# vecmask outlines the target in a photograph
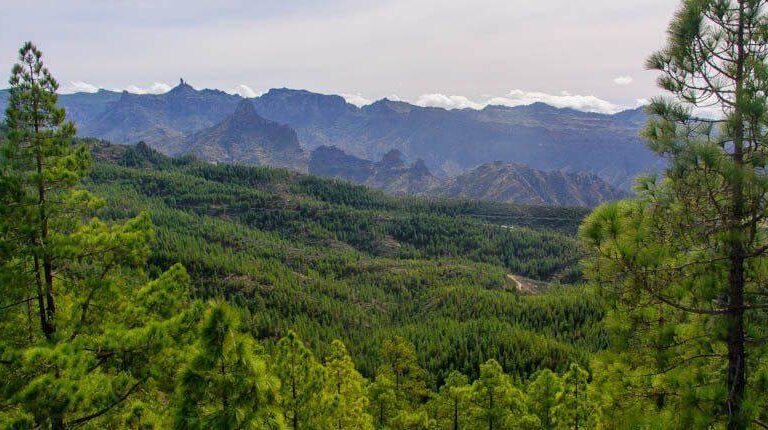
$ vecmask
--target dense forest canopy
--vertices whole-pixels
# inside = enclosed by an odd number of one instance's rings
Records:
[[[76,427],[283,428],[413,427],[476,422],[506,427],[554,420],[554,407],[534,410],[526,396],[526,381],[537,379],[539,369],[553,369],[546,377],[557,382],[588,363],[590,354],[607,345],[599,324],[604,308],[598,297],[577,286],[583,249],[572,236],[586,211],[453,200],[397,198],[359,186],[270,168],[207,164],[189,157],[172,160],[141,144],[130,147],[93,140],[72,140],[73,129],[56,106],[55,83],[40,63],[40,52],[30,43],[23,50],[18,83],[12,90],[4,148],[3,274],[9,285],[3,304],[2,373],[10,383],[3,390],[2,426],[67,428]],[[461,415],[444,414],[447,403],[438,389],[448,382],[454,407],[465,401]],[[522,284],[538,289],[534,295],[520,291]],[[482,396],[497,396],[510,410]]]
[[[0,428],[26,429],[115,428],[240,429],[457,429],[768,428],[768,311],[766,283],[766,123],[768,119],[768,21],[763,0],[685,0],[670,27],[668,44],[647,62],[669,95],[651,102],[645,139],[669,167],[662,177],[639,178],[636,196],[594,210],[526,206],[472,201],[393,197],[364,187],[280,169],[206,163],[190,156],[169,159],[141,143],[131,146],[80,138],[57,102],[57,85],[35,44],[24,43],[11,75],[8,105],[0,139]],[[721,110],[714,120],[696,116],[702,108]]]

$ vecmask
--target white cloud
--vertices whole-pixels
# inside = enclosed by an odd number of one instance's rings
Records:
[[[620,76],[613,79],[613,81],[616,85],[625,86],[630,84],[633,82],[633,78],[631,76],[625,75],[624,76]]]
[[[482,109],[485,105],[480,103],[474,102],[464,96],[451,95],[447,95],[436,93],[426,94],[419,97],[415,103],[417,106],[432,107],[438,107],[446,109],[463,109],[467,108],[476,109]]]
[[[134,85],[130,85],[125,88],[125,91],[136,94],[162,94],[167,92],[171,90],[172,88],[169,84],[156,82],[148,87],[141,87]]]
[[[344,98],[348,103],[361,107],[373,103],[373,101],[364,97],[360,93],[354,94],[348,94],[344,93],[339,95]]]
[[[119,92],[124,90],[130,93],[141,94],[160,94],[168,92],[173,87],[164,83],[156,82],[147,87],[142,87],[135,85],[129,85],[123,89],[119,88],[111,90]],[[82,92],[85,93],[95,93],[104,88],[102,87],[81,81],[70,81],[69,83],[61,86],[59,92],[63,94],[69,94]]]
[[[424,107],[435,107],[447,109],[482,109],[489,105],[499,105],[511,107],[527,105],[539,102],[559,108],[570,108],[582,111],[612,114],[633,106],[618,105],[592,95],[583,95],[573,94],[567,91],[562,91],[558,94],[515,89],[503,96],[493,96],[486,93],[477,100],[473,100],[465,96],[436,93],[429,93],[419,96],[413,104]],[[125,91],[137,94],[161,94],[169,91],[173,87],[164,83],[156,82],[146,88],[133,85],[125,86]],[[100,87],[80,81],[73,81],[62,87],[61,93],[87,92],[93,93],[98,91]],[[251,98],[260,96],[264,92],[259,92],[244,84],[240,84],[233,87],[227,92],[231,94],[238,94],[243,97]],[[339,95],[349,103],[361,107],[374,102],[359,93],[343,93]],[[647,99],[637,99],[634,107],[638,107],[649,103]],[[392,101],[405,101],[400,97],[394,94],[386,98]],[[120,88],[114,91],[122,91]]]
[[[69,83],[62,86],[59,92],[64,94],[68,94],[81,92],[88,93],[94,93],[98,92],[99,88],[98,86],[81,81],[70,81]]]
[[[236,94],[246,98],[252,98],[260,96],[264,92],[258,92],[254,90],[250,87],[244,84],[240,84],[227,91],[230,94]]]
[[[540,92],[531,92],[518,89],[513,89],[505,97],[496,97],[488,100],[486,104],[494,105],[515,106],[527,105],[539,102],[560,108],[570,108],[587,112],[593,112],[611,114],[621,111],[623,107],[591,95],[577,95],[564,91],[557,95]]]
[[[575,95],[563,90],[559,95],[555,95],[541,92],[533,92],[516,89],[511,91],[507,95],[499,97],[486,96],[484,101],[474,101],[464,96],[450,95],[435,93],[422,95],[413,103],[420,106],[440,107],[447,109],[462,109],[466,108],[481,109],[489,105],[501,105],[511,107],[527,105],[539,102],[560,108],[570,108],[582,111],[604,113],[610,114],[622,111],[623,107],[591,95]]]

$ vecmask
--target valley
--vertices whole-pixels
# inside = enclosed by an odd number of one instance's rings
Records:
[[[214,165],[189,159],[170,159],[143,145],[133,147],[90,141],[97,161],[86,187],[109,202],[104,219],[118,221],[148,210],[156,227],[157,243],[149,258],[150,270],[160,273],[178,261],[189,270],[197,297],[224,297],[249,311],[251,330],[267,342],[275,341],[285,329],[292,328],[321,356],[334,338],[344,339],[363,374],[373,377],[381,342],[398,334],[412,341],[437,385],[446,375],[446,369],[459,369],[473,376],[482,360],[474,343],[483,338],[482,351],[493,351],[509,370],[524,377],[542,366],[565,369],[571,361],[585,363],[588,354],[606,346],[599,322],[603,311],[599,298],[572,284],[580,279],[578,262],[582,255],[572,233],[586,212],[580,209],[535,207],[467,201],[393,197],[359,186],[266,167]],[[551,283],[551,288],[532,295],[520,294],[517,282],[509,273]],[[519,228],[500,229],[502,223]]]

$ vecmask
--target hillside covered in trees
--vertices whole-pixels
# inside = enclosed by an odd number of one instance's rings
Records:
[[[201,297],[225,297],[251,312],[257,338],[275,338],[291,328],[321,352],[335,338],[344,339],[365,375],[374,375],[378,345],[394,335],[404,335],[414,342],[429,371],[440,380],[449,368],[475,374],[487,351],[521,376],[527,376],[545,363],[563,369],[571,359],[584,360],[584,353],[604,346],[597,323],[603,313],[597,300],[577,287],[565,285],[579,280],[578,261],[582,255],[571,231],[585,213],[581,210],[487,204],[472,202],[394,198],[360,186],[270,168],[207,164],[190,158],[177,160],[163,156],[143,145],[131,147],[91,141],[96,159],[87,187],[109,203],[102,218],[118,221],[146,212],[151,214],[158,240],[149,257],[150,267],[159,273],[177,262],[186,266]],[[542,295],[521,295],[509,274],[552,282],[552,290]],[[478,346],[477,330],[489,333]],[[456,342],[465,342],[463,348],[448,347]],[[520,339],[527,339],[528,346],[521,349]]]
[[[173,160],[143,145],[125,146],[94,140],[72,140],[74,129],[65,122],[52,92],[40,91],[45,128],[55,133],[40,141],[17,126],[25,118],[23,92],[14,92],[3,144],[5,150],[2,267],[4,290],[0,376],[4,377],[2,427],[99,428],[431,428],[435,426],[531,427],[586,420],[591,415],[585,394],[589,356],[607,345],[600,323],[605,310],[599,297],[578,285],[583,250],[573,236],[586,210],[460,201],[393,197],[364,187],[273,168],[209,164],[190,157]],[[29,44],[24,58],[39,61],[37,50]],[[46,160],[35,175],[35,160],[35,151]],[[54,87],[53,79],[43,75],[42,89]],[[523,285],[536,285],[540,291],[521,291]],[[27,288],[37,284],[38,300]]]
[[[81,136],[58,103],[58,86],[34,43],[24,43],[12,72],[0,134],[0,429],[364,429],[368,430],[707,429],[742,430],[768,428],[768,156],[768,3],[764,0],[684,0],[669,27],[667,45],[646,61],[667,96],[650,100],[643,137],[667,168],[662,176],[638,177],[635,196],[587,210],[419,197],[396,197],[350,183],[277,168],[208,163],[189,155],[171,159],[143,143],[127,146]],[[160,107],[176,106],[214,126],[199,137],[226,151],[233,125],[201,114],[201,104],[168,105],[155,96]],[[295,138],[245,105],[241,112],[264,126],[249,131],[280,148],[274,134]],[[188,126],[188,115],[167,119]],[[704,109],[717,110],[719,114],[703,118]],[[194,88],[176,88],[197,98]],[[389,104],[407,114],[408,105]]]

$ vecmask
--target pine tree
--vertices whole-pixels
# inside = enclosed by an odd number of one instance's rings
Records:
[[[369,400],[369,405],[370,415],[374,417],[374,422],[378,428],[386,428],[393,416],[396,415],[400,408],[395,388],[395,383],[385,375],[379,374],[373,383],[369,385],[367,392],[367,396]]]
[[[765,419],[765,395],[754,387],[760,356],[766,355],[765,342],[753,342],[766,337],[765,262],[768,240],[764,230],[768,192],[765,170],[767,164],[765,139],[768,81],[766,38],[768,19],[763,0],[686,0],[669,26],[667,46],[649,58],[648,67],[661,73],[658,84],[672,95],[654,100],[647,110],[653,115],[644,134],[653,150],[669,163],[663,181],[641,180],[637,202],[607,206],[594,214],[581,231],[596,252],[591,274],[596,280],[611,281],[619,306],[612,324],[616,348],[610,360],[626,362],[628,370],[644,376],[635,378],[630,387],[638,398],[652,397],[656,410],[674,409],[681,426],[706,427],[724,423],[728,429],[745,429],[755,420]]]
[[[0,270],[2,310],[0,317],[0,377],[4,382],[0,395],[0,422],[18,426],[34,422],[34,427],[58,429],[86,425],[113,425],[129,403],[140,397],[152,398],[168,384],[167,362],[189,339],[186,329],[193,323],[200,308],[190,302],[188,275],[179,265],[148,284],[142,270],[153,235],[152,223],[145,213],[124,223],[105,223],[92,216],[103,203],[78,187],[89,166],[89,150],[73,144],[74,127],[65,120],[65,111],[55,105],[57,84],[42,62],[42,53],[29,42],[20,50],[20,63],[13,68],[7,118],[7,138],[3,140],[0,164]]]
[[[54,286],[54,272],[57,268],[58,248],[52,240],[67,212],[66,199],[73,196],[72,187],[82,179],[91,160],[85,147],[74,149],[72,145],[75,129],[73,123],[65,121],[65,111],[56,106],[58,84],[43,63],[42,54],[31,42],[26,42],[19,51],[19,61],[12,70],[6,119],[8,130],[2,149],[2,186],[4,203],[0,215],[5,220],[2,229],[5,246],[12,254],[7,255],[10,264],[30,267],[13,267],[12,274],[29,274],[18,280],[21,285],[33,285],[33,291],[23,291],[22,296],[33,295],[42,332],[48,341],[54,340],[56,329],[56,308]],[[75,208],[83,207],[88,201],[74,201]]]
[[[257,355],[258,347],[250,336],[238,332],[238,317],[228,305],[216,304],[209,309],[200,329],[200,336],[192,357],[179,375],[175,403],[175,429],[281,429],[285,428],[278,404],[279,380],[269,373],[266,363]]]
[[[304,429],[325,428],[329,425],[328,420],[328,407],[323,390],[326,378],[325,369],[316,360],[313,353],[305,347],[294,331],[290,331],[287,335],[278,342],[273,360],[274,370],[282,382],[281,391],[281,402],[286,422],[292,430]]]
[[[491,430],[497,430],[511,428],[520,428],[522,423],[527,422],[529,418],[526,410],[524,394],[514,386],[509,376],[504,373],[499,363],[492,359],[480,366],[480,376],[472,385],[472,416],[473,428]]]
[[[589,420],[591,416],[591,407],[588,395],[588,379],[589,375],[586,371],[576,364],[571,364],[568,371],[562,376],[562,390],[556,394],[556,405],[553,411],[557,428],[577,430],[587,428],[589,424]]]
[[[554,428],[553,419],[554,408],[555,408],[558,394],[563,390],[563,384],[561,378],[549,369],[543,369],[533,374],[526,390],[532,410],[540,420],[543,429],[549,430]]]
[[[430,403],[430,407],[433,416],[435,416],[440,427],[445,429],[458,430],[465,428],[467,419],[467,409],[469,405],[469,397],[471,393],[468,378],[464,375],[457,371],[453,371],[448,374],[443,385],[436,396],[434,396]]]
[[[398,336],[384,342],[382,346],[381,356],[384,363],[379,369],[378,373],[394,383],[394,390],[399,402],[409,404],[423,401],[429,394],[426,384],[426,372],[421,368],[413,345],[402,337]]]
[[[329,413],[331,423],[335,429],[342,430],[359,429],[366,430],[373,429],[373,419],[366,411],[368,400],[366,396],[366,386],[367,382],[357,370],[343,343],[339,340],[333,340],[330,354],[326,359],[326,390],[330,399],[331,409]]]

